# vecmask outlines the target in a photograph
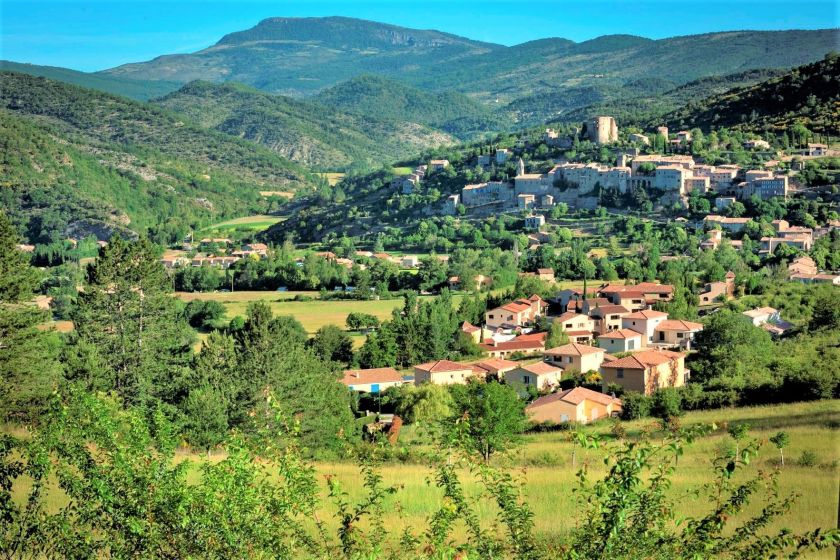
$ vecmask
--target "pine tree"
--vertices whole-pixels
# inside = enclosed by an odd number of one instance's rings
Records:
[[[87,281],[71,316],[75,325],[75,344],[84,343],[84,348],[95,355],[86,358],[98,362],[101,366],[89,381],[101,388],[118,391],[129,403],[151,403],[155,398],[173,404],[185,398],[188,390],[187,381],[195,332],[190,329],[171,294],[171,282],[148,241],[126,242],[117,237],[101,250],[99,258],[89,267]]]

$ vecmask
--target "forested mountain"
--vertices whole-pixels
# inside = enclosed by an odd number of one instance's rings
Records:
[[[367,72],[391,75],[422,71],[432,72],[465,57],[493,51],[502,47],[435,31],[424,31],[344,17],[320,18],[270,18],[247,30],[228,34],[215,45],[193,54],[161,56],[149,62],[124,65],[104,72],[110,75],[152,80],[201,80],[241,82],[271,92],[292,95],[305,95]]]
[[[83,72],[59,67],[25,64],[7,61],[0,61],[0,71],[10,71],[43,77],[122,96],[143,101],[162,96],[180,87],[180,82],[157,80],[137,80],[104,74]]]
[[[335,17],[331,18],[273,18],[262,21],[254,28],[225,36],[216,45],[192,54],[162,56],[149,62],[130,64],[105,71],[106,75],[148,80],[183,80],[236,81],[271,92],[300,96],[314,94],[331,86],[365,74],[376,74],[415,86],[427,92],[461,92],[483,102],[493,109],[506,106],[518,114],[521,124],[535,124],[562,113],[596,103],[664,92],[686,83],[706,77],[737,73],[760,68],[786,68],[816,61],[836,47],[835,29],[800,31],[733,31],[654,40],[628,35],[605,36],[578,43],[564,39],[547,38],[510,47],[478,42],[440,32],[415,30],[356,19]],[[659,88],[652,92],[646,80],[659,80]]]
[[[833,52],[820,61],[799,67],[774,78],[753,85],[738,88],[700,100],[689,102],[683,107],[666,115],[663,119],[672,126],[709,128],[725,126],[747,130],[783,130],[797,124],[805,125],[810,131],[837,135],[840,131],[840,55]]]
[[[262,209],[261,190],[276,191],[293,190],[313,184],[314,178],[303,168],[255,144],[201,128],[184,117],[150,105],[46,79],[16,73],[0,72],[0,94],[2,161],[0,180],[4,186],[2,206],[32,241],[45,241],[67,235],[81,236],[89,232],[104,235],[114,227],[163,232],[161,239],[174,237],[197,224],[223,216],[241,215]]]
[[[391,119],[376,110],[366,114],[351,115],[315,102],[295,100],[287,97],[265,93],[247,86],[229,83],[193,82],[154,102],[159,105],[188,116],[200,125],[262,144],[281,156],[303,164],[325,170],[331,170],[378,165],[415,155],[425,149],[454,142],[455,138],[408,119]]]
[[[702,78],[674,88],[674,82],[658,79],[636,80],[621,87],[599,91],[593,88],[580,88],[581,100],[587,94],[594,102],[585,106],[561,113],[551,121],[557,122],[579,122],[595,115],[612,115],[621,125],[654,123],[665,115],[693,102],[697,102],[713,95],[724,93],[734,88],[752,85],[771,78],[785,74],[786,70],[778,69],[755,69],[727,75]],[[535,107],[530,109],[534,115],[538,113],[540,104],[549,104],[555,102],[553,95],[529,97]],[[519,101],[518,106],[520,110],[528,106]]]
[[[465,139],[480,133],[503,130],[510,127],[510,121],[501,114],[494,114],[490,109],[462,94],[452,92],[428,93],[392,80],[372,75],[363,75],[339,84],[319,93],[315,99],[324,104],[360,115],[371,115],[397,122],[417,122],[431,126]]]

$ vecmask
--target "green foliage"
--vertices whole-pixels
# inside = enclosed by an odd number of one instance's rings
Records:
[[[546,338],[545,347],[548,348],[555,348],[569,343],[569,338],[564,329],[562,323],[558,321],[554,321],[550,325],[548,334]]]
[[[452,386],[451,392],[454,402],[452,415],[443,421],[444,429],[453,429],[458,432],[458,442],[466,452],[474,453],[488,463],[493,454],[510,449],[517,442],[517,436],[524,431],[526,424],[524,409],[525,403],[514,388],[494,381],[474,382],[463,385]],[[458,426],[462,422],[466,422],[466,427]]]
[[[362,75],[320,92],[316,98],[320,103],[359,115],[375,115],[380,118],[395,122],[411,122],[425,124],[442,130],[463,139],[485,132],[497,132],[509,127],[509,123],[502,116],[493,114],[490,109],[460,93],[430,93],[407,86],[399,82],[373,75]]]
[[[344,365],[348,365],[353,359],[353,344],[351,338],[341,329],[334,325],[327,325],[318,329],[314,336],[308,343],[315,355],[325,361],[333,361],[338,362]]]
[[[179,116],[149,105],[42,78],[7,72],[0,73],[0,142],[2,157],[0,184],[7,187],[0,203],[31,242],[57,241],[75,230],[79,238],[91,233],[105,239],[115,232],[128,233],[128,222],[134,231],[152,233],[163,242],[179,241],[190,229],[216,218],[258,212],[264,203],[258,191],[279,188],[292,191],[315,181],[303,168],[249,142],[202,129]]]

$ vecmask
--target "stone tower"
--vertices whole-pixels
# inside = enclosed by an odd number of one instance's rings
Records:
[[[583,136],[596,144],[608,144],[618,140],[618,129],[615,121],[612,117],[606,116],[600,116],[583,123]]]

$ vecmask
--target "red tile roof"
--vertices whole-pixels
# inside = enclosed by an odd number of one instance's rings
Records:
[[[546,351],[545,354],[551,356],[580,356],[590,354],[604,353],[605,351],[600,348],[577,343],[571,343],[565,345],[553,348]]]
[[[470,369],[470,366],[447,360],[438,360],[414,366],[417,369],[430,372],[436,372],[461,371],[466,369]]]
[[[699,323],[681,320],[665,320],[658,324],[655,330],[680,331],[697,331],[703,329],[703,325]]]
[[[341,382],[346,385],[355,385],[375,383],[384,383],[399,382],[403,381],[403,376],[393,368],[386,367],[384,368],[345,370]]]
[[[631,329],[618,329],[601,335],[597,338],[612,339],[624,339],[640,337],[643,335]]]
[[[679,353],[662,350],[648,350],[639,352],[627,357],[603,363],[601,367],[613,368],[636,369],[642,370],[669,362],[677,358],[685,356]]]
[[[517,367],[518,363],[513,361],[496,358],[489,358],[470,365],[475,373],[497,373],[500,371],[506,371]]]
[[[540,397],[527,406],[526,410],[534,408],[555,402],[562,401],[577,405],[586,400],[593,401],[605,405],[613,404],[622,405],[621,400],[608,395],[582,387],[577,387]]]
[[[551,365],[544,362],[537,362],[527,365],[521,366],[518,368],[536,375],[545,375],[555,373],[562,372],[562,368],[559,368]]]
[[[667,318],[667,313],[653,310],[642,310],[630,314],[624,317],[624,319],[639,319],[644,320],[660,318]]]

